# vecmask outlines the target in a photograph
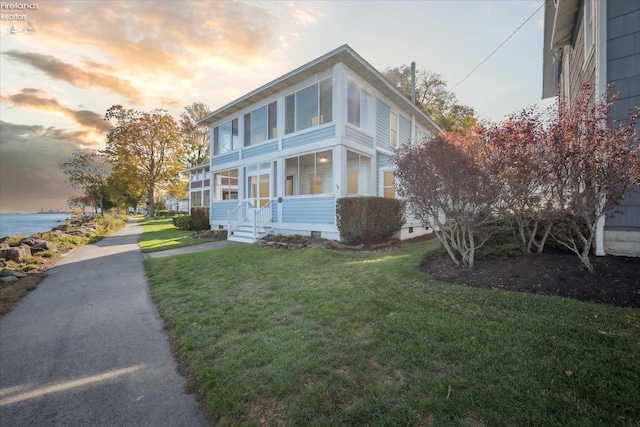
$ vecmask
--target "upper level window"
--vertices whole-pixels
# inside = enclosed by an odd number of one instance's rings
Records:
[[[238,119],[236,118],[215,128],[214,129],[214,155],[218,155],[239,149],[238,124]]]
[[[244,146],[249,146],[257,144],[267,140],[272,139],[277,137],[277,103],[275,102],[258,109],[244,115]]]
[[[594,46],[595,39],[594,12],[594,0],[585,0],[584,5],[584,26],[583,24],[584,32],[584,58],[585,64],[588,62],[590,54]]]
[[[287,134],[324,124],[332,121],[332,83],[331,79],[327,79],[285,97],[285,134]]]
[[[429,137],[429,133],[420,128],[417,128],[416,131],[416,142],[419,146],[420,145],[425,142],[428,138]]]
[[[392,147],[396,147],[399,135],[398,128],[398,122],[399,124],[398,116],[396,113],[392,112],[390,114],[390,140],[389,142]]]
[[[348,122],[365,130],[370,131],[372,122],[372,98],[370,94],[353,81],[349,80],[348,82],[347,95],[348,102],[347,115]]]

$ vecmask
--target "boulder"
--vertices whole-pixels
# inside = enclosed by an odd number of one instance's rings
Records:
[[[18,281],[18,278],[14,276],[9,276],[5,277],[0,277],[0,283],[3,285],[7,285]]]
[[[27,245],[20,245],[20,246],[5,248],[0,249],[0,258],[6,258],[4,259],[17,262],[21,262],[25,256],[31,256],[31,247]]]
[[[44,240],[37,240],[34,245],[31,246],[31,253],[34,254],[39,252],[48,251],[57,252],[57,246],[55,243]]]
[[[24,273],[19,271],[3,268],[0,272],[0,277],[13,277],[20,278],[25,277],[28,275]]]

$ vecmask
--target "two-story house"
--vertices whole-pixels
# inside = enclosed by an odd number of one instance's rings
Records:
[[[631,108],[640,104],[640,1],[632,0],[546,0],[544,26],[543,77],[543,98],[554,96],[557,88],[561,89],[559,95],[570,101],[575,100],[582,83],[595,84],[595,96],[602,97],[608,89],[618,95],[611,114],[612,119],[623,120]],[[629,192],[615,211],[620,212],[610,218],[602,218],[598,225],[595,246],[596,255],[610,254],[615,255],[640,256],[640,192]]]
[[[215,110],[198,122],[210,126],[211,227],[228,229],[230,240],[253,241],[265,232],[309,235],[339,240],[339,231],[336,224],[336,200],[345,197],[370,196],[395,197],[393,166],[391,159],[393,148],[439,132],[438,126],[375,69],[346,44]],[[409,220],[400,234],[400,238],[410,238],[426,232],[419,223]]]

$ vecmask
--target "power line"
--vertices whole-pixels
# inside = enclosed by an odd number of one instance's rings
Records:
[[[545,2],[543,2],[525,21],[494,50],[469,73],[461,80],[455,85],[451,88],[451,92],[452,91],[469,77],[493,55],[508,41],[533,17],[545,4]]]

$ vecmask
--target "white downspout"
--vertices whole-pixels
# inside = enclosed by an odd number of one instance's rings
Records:
[[[596,88],[596,99],[602,99],[607,91],[607,77],[606,73],[607,67],[607,38],[606,40],[607,28],[606,1],[600,0],[595,0],[597,5],[595,9],[596,15],[596,38],[595,42],[596,66],[595,70]],[[606,220],[604,212],[596,224],[595,251],[596,256],[605,256],[604,243],[604,228]]]

